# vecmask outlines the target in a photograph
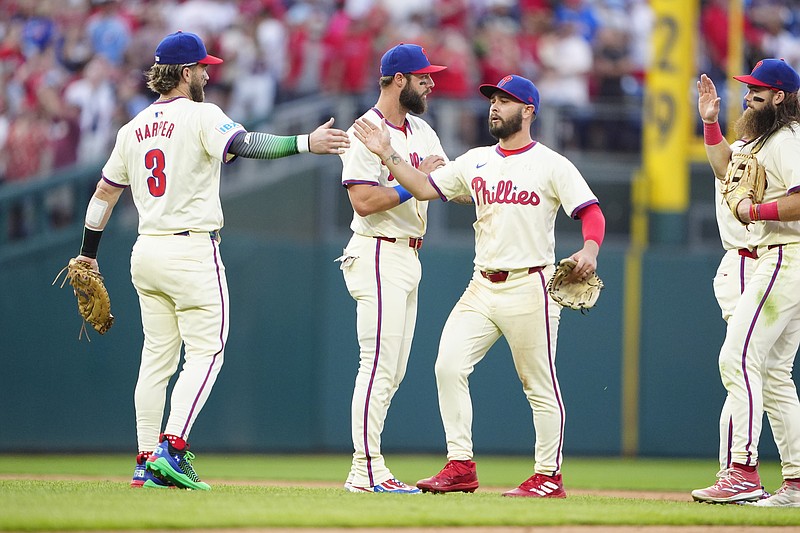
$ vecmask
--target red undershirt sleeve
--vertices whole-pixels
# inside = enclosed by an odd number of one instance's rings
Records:
[[[585,207],[576,213],[577,218],[581,220],[582,224],[582,232],[584,241],[591,240],[595,241],[601,247],[605,233],[605,218],[598,204],[595,203]]]

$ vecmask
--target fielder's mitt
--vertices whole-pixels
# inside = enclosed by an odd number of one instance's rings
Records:
[[[104,334],[113,324],[114,318],[110,311],[110,300],[109,295],[104,285],[102,275],[98,272],[94,271],[89,264],[72,258],[66,267],[60,271],[53,282],[54,285],[63,272],[68,271],[60,286],[63,287],[68,280],[73,289],[77,300],[79,313],[84,320],[79,333],[79,341],[86,328],[86,321],[99,333]]]
[[[585,311],[594,306],[604,285],[601,279],[594,273],[587,279],[582,281],[568,282],[564,279],[572,272],[577,263],[571,259],[565,258],[556,265],[556,269],[547,286],[548,292],[553,299],[562,306],[577,310]]]
[[[754,203],[762,203],[766,184],[766,175],[764,167],[759,164],[754,154],[746,153],[734,153],[728,165],[726,174],[723,180],[721,192],[735,218],[744,224],[738,217],[737,208],[740,202],[745,199],[749,199]]]

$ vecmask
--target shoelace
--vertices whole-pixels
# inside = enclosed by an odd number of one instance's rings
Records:
[[[735,486],[748,481],[742,473],[735,469],[729,469],[729,470],[726,476],[719,479],[715,485],[718,488],[735,488]]]
[[[525,481],[520,487],[524,489],[529,489],[533,487],[539,487],[551,479],[541,474],[535,474],[533,477]]]
[[[200,480],[192,466],[192,462],[195,457],[193,453],[187,450],[179,459],[179,465],[185,474],[191,479],[196,482],[200,482]]]
[[[448,475],[451,477],[463,475],[468,473],[468,469],[460,463],[456,461],[449,461],[445,466],[440,472],[439,475]]]

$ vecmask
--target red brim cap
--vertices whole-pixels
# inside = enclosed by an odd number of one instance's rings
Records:
[[[224,63],[222,59],[215,56],[213,56],[209,54],[204,58],[198,61],[198,63],[212,65]]]
[[[733,78],[748,85],[772,88],[773,87],[769,84],[759,80],[751,75],[743,75],[741,76],[733,76]]]
[[[428,74],[438,72],[446,69],[448,67],[436,65],[430,65],[426,67],[412,72],[410,74]]]

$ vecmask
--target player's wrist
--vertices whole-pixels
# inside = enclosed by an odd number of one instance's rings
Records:
[[[767,203],[759,204],[752,203],[749,209],[750,222],[753,222],[761,220],[769,220],[778,221],[780,220],[779,215],[777,201]]]
[[[401,185],[398,185],[393,188],[398,193],[399,199],[399,203],[401,204],[412,198],[413,195]]]
[[[83,238],[80,251],[80,255],[92,259],[96,259],[100,241],[103,233],[103,230],[94,230],[84,226]]]
[[[311,151],[310,142],[310,134],[302,134],[296,136],[298,153],[308,153]]]
[[[724,140],[718,120],[716,122],[710,123],[703,121],[703,129],[704,143],[709,146],[713,146],[719,144]]]

